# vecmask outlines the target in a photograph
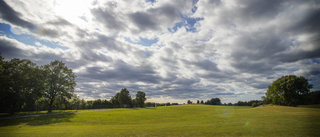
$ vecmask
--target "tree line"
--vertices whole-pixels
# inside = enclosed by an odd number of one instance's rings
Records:
[[[52,111],[57,103],[64,102],[74,96],[74,88],[76,84],[75,80],[76,76],[63,62],[56,60],[47,65],[39,66],[29,60],[24,59],[15,58],[6,62],[0,54],[0,95],[1,93],[0,102],[0,112],[10,112],[12,115],[14,112],[25,111],[33,111],[43,107],[45,105],[48,112]]]
[[[74,92],[74,87],[77,85],[75,80],[76,76],[63,62],[56,60],[46,65],[38,66],[29,60],[16,58],[7,61],[0,55],[0,112],[8,112],[12,114],[15,112],[25,111],[46,110],[49,112],[56,109],[83,109],[106,108],[113,108],[122,107],[126,108],[139,107],[161,106],[178,105],[178,103],[153,103],[149,102],[145,103],[146,99],[146,94],[142,91],[138,91],[134,99],[131,98],[130,91],[125,88],[115,95],[108,101],[99,99],[91,101],[85,101],[84,99],[80,99]],[[254,100],[247,102],[240,101],[234,105],[243,106],[256,106],[264,104],[270,104],[290,106],[316,104],[320,104],[320,91],[310,92],[313,85],[308,83],[308,80],[302,76],[298,77],[294,75],[288,75],[280,78],[275,81],[269,86],[265,96],[262,97],[262,101]],[[197,100],[197,104],[222,105],[220,98],[213,98],[205,102]],[[192,105],[192,101],[188,100],[187,103]],[[232,105],[232,103],[228,103],[228,105]]]
[[[240,106],[250,106],[254,107],[259,106],[265,104],[281,105],[286,106],[310,105],[313,104],[320,104],[320,90],[311,92],[310,90],[313,88],[313,85],[309,83],[307,79],[302,76],[288,75],[287,76],[283,76],[275,81],[269,86],[267,91],[264,96],[261,96],[262,100],[241,101],[238,101],[238,102],[234,104],[230,103],[226,104],[227,103],[221,104],[220,98],[212,98],[212,99],[205,102],[197,100],[197,104],[203,104],[233,106],[231,105]],[[192,101],[188,100],[187,103],[192,105]]]
[[[211,98],[209,101],[208,99],[205,103],[203,100],[199,101],[201,100],[197,100],[197,104],[201,104],[214,105],[221,105],[222,104],[220,99],[218,98]],[[193,104],[193,102],[189,100],[188,99],[187,104]]]
[[[130,95],[130,91],[125,88],[123,89],[109,100],[103,100],[99,99],[92,101],[87,101],[78,97],[74,92],[74,87],[77,85],[75,80],[76,76],[63,62],[56,60],[47,65],[39,66],[29,60],[16,58],[7,61],[0,55],[0,112],[4,112],[13,114],[15,112],[48,110],[49,114],[53,110],[76,109],[112,108],[123,107],[127,108],[134,107],[145,107],[146,94],[142,91],[137,91],[136,98],[132,99]]]

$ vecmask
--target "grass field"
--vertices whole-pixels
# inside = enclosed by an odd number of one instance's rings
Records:
[[[193,105],[182,105],[180,106],[161,107],[155,108],[131,109],[108,111],[103,111],[78,113],[26,118],[0,120],[0,136],[6,137],[7,136],[92,136],[158,136],[291,136],[320,136],[320,108],[303,108],[275,106],[270,106],[253,108],[249,107],[231,106]]]

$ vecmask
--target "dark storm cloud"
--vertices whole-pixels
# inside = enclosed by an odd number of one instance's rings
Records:
[[[126,53],[126,52],[122,46],[123,45],[117,44],[116,40],[112,37],[109,37],[105,35],[95,33],[95,34],[90,35],[93,37],[90,39],[88,39],[76,41],[76,44],[78,48],[84,52],[93,52],[93,50],[104,49],[106,49],[113,52]]]
[[[157,76],[156,72],[154,71],[152,67],[148,66],[134,66],[120,60],[118,60],[113,63],[114,67],[115,68],[110,69],[99,67],[90,67],[86,68],[86,73],[80,73],[79,76],[86,77],[90,79],[96,79],[98,80],[111,82],[115,80],[118,81],[140,82],[151,83],[159,83],[159,80],[161,80],[161,77]]]
[[[242,9],[241,14],[243,15],[240,17],[245,17],[244,21],[252,20],[263,19],[269,19],[274,18],[282,9],[283,11],[282,3],[286,1],[278,0],[259,1],[255,0],[242,0],[240,1],[236,1],[240,4],[242,4],[246,6],[246,7]],[[236,11],[234,12],[239,12],[237,11]]]
[[[130,18],[133,22],[139,29],[143,31],[146,30],[154,30],[158,29],[158,25],[156,21],[152,18],[153,16],[147,13],[140,12],[136,12],[136,13],[129,15]]]
[[[286,62],[295,62],[301,60],[315,58],[319,58],[320,56],[320,47],[315,47],[315,49],[314,50],[306,51],[300,51],[302,50],[297,51],[287,52],[281,53],[277,55],[274,56],[275,60],[276,61],[280,61],[277,63]],[[317,46],[316,44],[315,46]]]
[[[72,24],[68,21],[62,18],[58,17],[57,16],[57,20],[50,21],[45,24],[48,24],[60,26],[71,26]]]
[[[184,61],[186,65],[190,65],[191,64],[199,68],[207,71],[212,71],[217,72],[221,71],[217,68],[217,64],[209,60],[201,60],[194,62],[188,61],[186,60]]]
[[[117,13],[113,11],[113,8],[115,7],[109,6],[102,9],[101,7],[96,9],[92,9],[91,12],[99,22],[103,23],[106,28],[113,30],[123,30],[125,29],[125,25],[124,22],[121,21],[121,19]]]
[[[166,25],[170,25],[171,25],[180,18],[179,13],[180,13],[178,9],[172,5],[168,4],[158,8],[152,9],[150,9],[146,12],[138,12],[128,15],[132,22],[138,27],[140,31],[153,30],[158,30],[162,28],[161,26],[164,25],[167,27],[171,27]]]
[[[0,12],[1,18],[2,18],[7,21],[18,26],[20,26],[26,28],[31,29],[35,27],[35,25],[31,23],[20,18],[21,14],[17,12],[13,9],[5,2],[2,0],[0,0]]]
[[[45,27],[34,24],[21,18],[20,16],[22,16],[21,14],[17,12],[12,8],[5,2],[2,0],[0,2],[0,14],[1,18],[2,18],[10,23],[21,27],[26,28],[31,31],[38,34],[48,36],[52,38],[56,38],[59,36],[59,32],[57,30],[46,28]]]
[[[320,48],[315,48],[315,50],[309,51],[296,50],[292,50],[294,46],[293,42],[288,39],[284,36],[278,33],[273,29],[269,29],[267,30],[263,30],[255,32],[248,33],[244,33],[233,42],[237,43],[237,47],[232,49],[231,57],[233,61],[232,65],[243,72],[258,73],[272,71],[273,67],[280,64],[284,62],[294,62],[300,60],[320,57]],[[309,42],[304,44],[310,44]]]
[[[12,59],[13,58],[17,58],[23,56],[24,52],[24,51],[20,49],[15,46],[17,44],[11,41],[9,41],[6,39],[0,38],[0,51],[2,56],[6,58]]]
[[[28,48],[21,48],[21,47],[22,43],[20,43],[17,41],[16,40],[4,37],[0,37],[0,51],[3,56],[7,59],[19,58],[24,59],[28,59],[36,63],[38,64],[36,65],[43,65],[48,64],[52,61],[57,60],[64,60],[61,53],[56,53],[48,51],[42,52],[37,52],[36,53],[35,48],[29,48],[32,46],[28,46]],[[26,46],[27,45],[22,45],[24,46]]]
[[[211,81],[211,82],[220,83],[230,82],[232,81],[232,77],[228,75],[222,73],[218,73],[212,72],[211,73],[201,74],[199,74],[199,77],[204,78]]]
[[[320,34],[320,25],[319,27],[320,21],[320,9],[319,7],[317,8],[313,8],[309,10],[306,16],[296,16],[296,18],[295,19],[299,21],[297,23],[292,25],[293,26],[286,27],[287,29],[286,31],[298,33],[306,33],[304,32],[311,33],[315,33],[319,34],[319,32]],[[318,39],[319,37],[319,35],[318,35]]]
[[[187,79],[177,79],[171,83],[173,84],[185,86],[192,86],[192,85],[200,82],[200,79],[198,78],[191,78]]]

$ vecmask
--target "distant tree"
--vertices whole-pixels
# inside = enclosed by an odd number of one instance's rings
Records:
[[[5,63],[4,59],[1,54],[0,52],[0,76],[2,73],[4,68],[3,67],[4,63]]]
[[[198,99],[197,102],[198,105],[200,103]]]
[[[132,103],[133,107],[139,107],[137,103],[136,99],[132,99]]]
[[[152,102],[147,102],[144,104],[148,107],[155,107],[156,104]]]
[[[101,104],[102,106],[102,108],[112,108],[113,106],[111,102],[111,101],[106,100],[102,100]]]
[[[129,91],[125,88],[121,90],[118,97],[118,101],[121,106],[126,108],[127,107],[131,107],[132,103],[132,100],[130,95],[130,91]]]
[[[212,98],[212,99],[207,101],[205,104],[214,105],[221,105],[221,100],[218,98]]]
[[[171,105],[180,105],[177,103],[171,103]]]
[[[231,106],[233,105],[233,104],[231,102],[226,105]]]
[[[74,90],[74,88],[76,85],[75,79],[76,75],[72,72],[72,70],[67,67],[63,62],[55,60],[49,64],[42,67],[43,68],[45,72],[45,76],[46,80],[45,79],[46,85],[46,96],[49,100],[49,104],[48,113],[52,112],[52,107],[54,103],[54,102],[58,97],[67,98],[71,98],[73,94]]]
[[[308,94],[304,95],[303,96],[303,103],[301,104],[307,105],[316,104],[320,104],[320,90],[316,91],[310,92]]]
[[[93,106],[91,106],[95,109],[100,108],[102,108],[102,100],[100,99],[95,100],[93,102]]]
[[[92,108],[93,104],[93,101],[92,100],[88,100],[87,102],[86,100],[86,108],[88,109],[92,109],[93,107]]]
[[[120,104],[118,100],[119,96],[120,93],[116,93],[116,95],[112,97],[110,101],[112,104],[114,108],[119,107],[120,107]]]
[[[204,104],[204,102],[205,101],[201,100],[201,104]]]
[[[248,102],[246,101],[239,101],[235,104],[238,106],[249,106]]]
[[[192,101],[188,100],[187,102],[188,104],[192,104]]]
[[[70,102],[65,104],[68,104],[66,109],[77,110],[81,109],[80,104],[81,101],[77,95],[78,94],[73,94],[70,100],[67,102]]]
[[[80,109],[86,109],[87,108],[87,104],[86,100],[82,99],[81,98],[80,105]]]
[[[258,103],[254,102],[253,104],[252,102],[252,107],[257,107],[258,105]]]
[[[170,102],[165,103],[166,106],[170,106],[171,105]]]
[[[145,95],[146,97],[146,94],[142,91],[138,91],[136,95],[136,96],[135,100],[139,108],[140,107],[144,107],[144,103],[146,99]]]
[[[302,103],[302,96],[308,94],[313,85],[309,84],[307,79],[306,79],[302,76],[298,77],[294,75],[287,75],[289,76],[284,76],[280,78],[273,82],[271,86],[269,86],[266,95],[266,102],[279,105],[292,106],[297,106],[297,105]]]
[[[266,102],[266,97],[264,96],[261,97],[262,101],[261,104],[265,104]]]

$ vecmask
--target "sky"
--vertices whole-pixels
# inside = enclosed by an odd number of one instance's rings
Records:
[[[320,89],[320,0],[292,0],[288,1],[278,0],[148,0],[113,1],[101,0],[0,0],[0,52],[7,61],[13,58],[28,59],[40,66],[55,60],[61,61],[77,75],[75,92],[80,98],[88,100],[99,99],[109,99],[123,88],[127,88],[134,99],[137,90],[146,92],[148,102],[170,103],[185,103],[188,101],[207,100],[218,97],[222,103],[235,103],[239,101],[259,100],[266,92],[269,85],[282,76],[289,75],[305,76],[313,86],[312,92]]]

